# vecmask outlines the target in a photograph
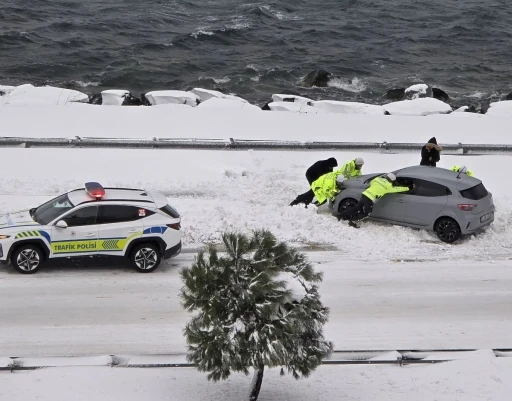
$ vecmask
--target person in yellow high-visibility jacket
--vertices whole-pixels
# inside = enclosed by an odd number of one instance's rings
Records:
[[[342,173],[341,169],[323,175],[311,184],[311,189],[315,196],[313,203],[318,206],[324,204],[328,200],[334,200],[337,194],[341,191],[341,187],[345,179]]]
[[[458,173],[466,174],[467,176],[474,177],[474,175],[472,171],[466,168],[468,167],[465,166],[454,166],[450,168],[450,170],[455,172]]]
[[[395,186],[392,184],[396,184],[396,177],[392,172],[372,180],[369,187],[363,192],[359,202],[354,206],[345,210],[338,216],[338,220],[349,220],[349,225],[358,229],[359,227],[356,222],[367,218],[371,215],[375,203],[384,196],[391,193],[400,193],[409,191],[410,187]]]
[[[340,169],[346,180],[347,179],[359,176],[362,174],[362,167],[364,163],[364,161],[361,157],[357,157],[357,158],[349,161],[342,165]]]

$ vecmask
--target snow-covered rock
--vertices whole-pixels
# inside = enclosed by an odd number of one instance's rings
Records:
[[[286,111],[290,112],[301,113],[315,114],[326,113],[322,109],[311,106],[305,103],[299,102],[272,102],[267,105],[271,111]]]
[[[311,104],[313,101],[311,99],[304,97],[295,95],[279,94],[273,94],[272,97],[272,101],[275,102],[299,102],[308,104],[312,105]]]
[[[425,84],[417,84],[409,87],[405,89],[405,97],[409,100],[411,100],[424,97],[432,97],[432,89],[429,85]]]
[[[452,112],[452,108],[447,104],[439,100],[432,98],[419,98],[412,100],[406,100],[387,104],[383,106],[385,111],[391,115],[420,116],[424,116],[434,114],[446,114]]]
[[[194,107],[198,105],[201,101],[201,98],[194,93],[193,92],[177,90],[163,90],[159,91],[154,91],[146,93],[145,95],[151,105],[157,105],[173,103],[180,104],[185,104]]]
[[[227,99],[237,100],[241,102],[248,103],[248,101],[240,97],[233,95],[225,94],[221,92],[213,90],[211,90],[200,88],[195,88],[190,91],[199,97],[202,102],[203,100],[203,102],[212,98],[216,98]]]
[[[469,109],[469,106],[462,106],[457,109],[453,111],[454,113],[465,112]]]
[[[314,101],[312,104],[313,107],[324,111],[330,113],[355,114],[377,114],[384,115],[384,110],[383,106],[354,102],[335,101],[329,100],[322,100],[320,101]]]
[[[15,86],[1,85],[0,86],[0,96],[7,95],[15,88]]]
[[[488,110],[485,115],[490,116],[508,117],[512,117],[512,100],[504,100],[506,101],[493,102],[490,104],[490,108]]]
[[[39,87],[35,87],[30,84],[26,84],[15,87],[7,94],[1,97],[3,105],[22,105],[26,106],[31,105],[64,105],[73,102],[87,102],[89,99],[88,95],[78,91],[49,86]]]
[[[114,89],[110,90],[105,90],[101,92],[102,101],[102,105],[115,105],[119,106],[123,104],[125,97],[129,95],[130,93],[129,91],[125,90],[117,90]]]
[[[252,111],[256,111],[260,112],[263,110],[259,107],[251,104],[247,102],[242,102],[238,99],[220,98],[213,97],[205,101],[204,101],[198,105],[198,108],[203,109],[214,109],[235,110]]]

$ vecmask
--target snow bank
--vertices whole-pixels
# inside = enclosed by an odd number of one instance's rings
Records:
[[[124,101],[126,96],[127,96],[131,93],[130,92],[126,90],[116,90],[112,89],[114,90],[105,90],[101,92],[102,100],[102,105],[111,105],[120,106],[122,105]]]
[[[248,103],[247,100],[237,96],[225,94],[221,92],[213,90],[211,90],[200,88],[195,88],[190,91],[200,98],[203,102],[210,99],[215,98],[237,100],[241,102]]]
[[[218,109],[227,110],[234,110],[238,111],[241,110],[243,111],[260,112],[263,110],[258,107],[247,102],[243,102],[237,99],[220,98],[213,97],[205,101],[204,101],[198,105],[198,108],[203,109],[220,110]]]
[[[295,95],[279,94],[273,94],[272,97],[272,101],[275,102],[294,102],[310,104],[313,102],[311,99],[304,97]]]
[[[432,98],[419,98],[411,100],[406,100],[390,103],[383,106],[385,111],[391,115],[414,116],[426,116],[434,114],[444,114],[451,113],[452,111],[451,107],[447,104],[439,100]]]
[[[487,116],[508,117],[512,117],[512,100],[507,100],[509,101],[504,101],[494,102],[490,104],[490,108],[489,109],[485,115]]]
[[[28,84],[15,87],[8,93],[0,98],[0,104],[16,106],[60,106],[75,102],[86,102],[89,100],[88,95],[78,91],[53,87],[49,86],[38,87]]]
[[[195,94],[191,92],[186,91],[174,90],[163,90],[159,91],[154,91],[146,93],[146,97],[151,104],[151,105],[174,104],[183,104],[188,105],[193,107],[197,106],[201,99]]]
[[[415,116],[361,115],[327,113],[317,108],[294,102],[278,102],[270,105],[288,110],[303,111],[296,113],[275,113],[267,111],[262,113],[245,113],[241,111],[216,109],[212,110],[203,109],[198,119],[198,108],[188,106],[178,107],[106,107],[77,103],[71,103],[64,107],[37,106],[15,107],[0,107],[0,119],[2,126],[2,136],[52,138],[96,137],[111,138],[180,138],[274,140],[300,141],[377,142],[424,143],[434,135],[441,144],[451,143],[478,144],[512,144],[512,136],[508,134],[511,119],[472,113],[458,113],[431,115],[419,118]],[[435,99],[424,98],[409,102],[428,100],[436,102]]]
[[[445,401],[464,400],[507,401],[512,391],[512,383],[509,379],[512,374],[512,360],[508,358],[493,358],[486,355],[473,359],[421,366],[353,365],[322,365],[307,379],[296,380],[290,375],[280,376],[280,369],[266,369],[260,396],[261,400],[325,401],[330,400],[381,400],[408,401],[412,399]],[[83,367],[79,368],[58,368],[0,374],[0,394],[10,401],[72,401],[112,401],[116,400],[137,401],[180,401],[213,400],[236,401],[246,398],[249,384],[247,375],[235,373],[227,380],[216,383],[206,380],[206,374],[198,372],[195,368],[162,368],[142,369],[132,368]]]
[[[301,102],[296,102],[280,101],[278,102],[272,102],[267,105],[271,111],[282,111],[298,113],[311,114],[315,114],[324,113],[324,111],[319,108],[315,108],[307,103]]]
[[[384,114],[384,110],[383,106],[374,105],[355,102],[349,102],[326,100],[312,102],[312,106],[314,107],[330,113],[357,114],[373,114],[382,115]]]
[[[112,363],[112,358],[108,355],[101,355],[103,356],[77,357],[79,356],[69,357],[37,357],[17,358],[16,362],[19,366],[28,367],[41,367],[48,366],[52,367],[81,366],[110,366]]]
[[[13,362],[13,361],[11,358],[7,357],[0,357],[0,368],[4,368],[12,366]]]
[[[9,94],[15,87],[13,86],[4,85],[0,85],[0,96]]]

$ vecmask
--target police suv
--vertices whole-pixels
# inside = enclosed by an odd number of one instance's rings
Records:
[[[163,194],[137,189],[115,188],[104,188],[98,183],[85,183],[85,188],[77,189],[61,195],[33,209],[9,213],[0,217],[0,262],[11,262],[18,271],[26,274],[35,273],[46,259],[104,255],[127,257],[138,272],[151,272],[157,268],[162,258],[167,259],[180,253],[181,249],[181,219],[179,213],[170,205]]]

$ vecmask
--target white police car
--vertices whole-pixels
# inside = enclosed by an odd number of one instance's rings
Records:
[[[166,259],[181,253],[181,218],[177,211],[169,205],[165,196],[159,193],[137,189],[115,188],[103,188],[99,183],[86,183],[84,189],[77,189],[61,195],[36,208],[24,211],[9,213],[0,217],[0,262],[11,262],[18,271],[26,274],[35,273],[45,260],[55,258],[106,255],[128,257],[135,269],[141,272],[151,272],[157,268],[162,258]]]

